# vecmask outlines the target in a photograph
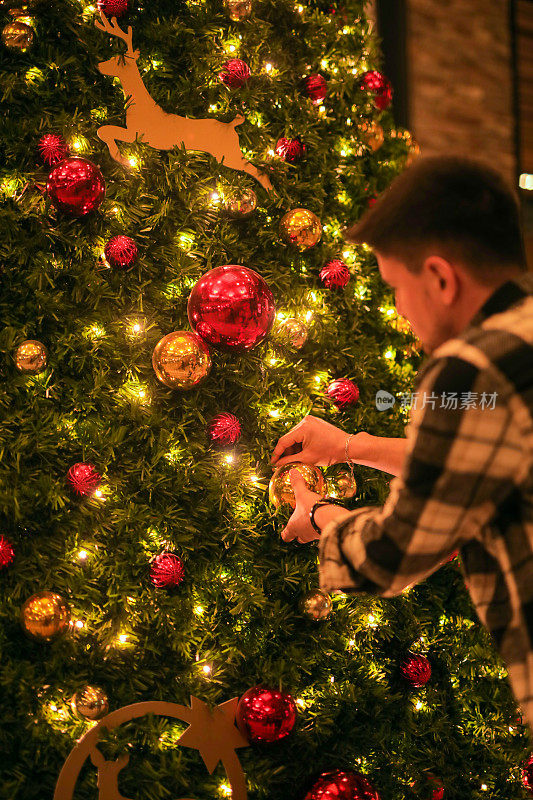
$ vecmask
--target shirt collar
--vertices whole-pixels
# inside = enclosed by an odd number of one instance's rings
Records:
[[[503,283],[488,297],[469,322],[468,327],[478,326],[488,317],[506,310],[513,305],[519,302],[533,292],[533,273],[529,272],[525,272],[514,278]]]

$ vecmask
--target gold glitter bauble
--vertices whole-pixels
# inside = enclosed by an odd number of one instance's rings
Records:
[[[246,189],[240,193],[234,192],[224,197],[224,209],[229,216],[236,219],[242,219],[248,217],[256,209],[257,203],[257,197],[255,193],[252,189]]]
[[[152,362],[157,378],[163,383],[172,389],[187,390],[193,388],[208,375],[211,368],[211,358],[208,347],[202,339],[193,332],[183,331],[169,333],[159,341],[154,350],[152,358]]]
[[[301,349],[307,341],[308,335],[308,330],[306,324],[294,318],[289,318],[281,323],[278,330],[284,341],[291,347],[295,349]]]
[[[15,19],[4,27],[2,31],[2,39],[3,43],[6,47],[24,52],[32,45],[34,38],[34,32],[32,27],[21,20]]]
[[[295,246],[301,251],[307,250],[315,245],[320,241],[322,233],[322,226],[319,218],[312,212],[306,209],[300,208],[296,208],[286,213],[282,218],[280,222],[280,234],[283,241],[288,244]]]
[[[375,121],[365,121],[359,125],[359,129],[362,135],[363,140],[370,149],[375,152],[381,147],[384,141],[384,133],[380,124]]]
[[[322,472],[318,467],[300,462],[294,462],[277,468],[272,476],[269,485],[269,501],[277,508],[284,503],[289,504],[294,510],[295,506],[295,499],[290,477],[290,472],[292,468],[297,468],[304,478],[307,488],[311,491],[320,495],[324,495],[325,481]]]
[[[59,594],[49,591],[43,591],[31,596],[23,605],[21,611],[21,624],[27,634],[41,641],[51,641],[63,633],[67,629],[70,619],[70,610],[68,604]]]
[[[329,471],[326,480],[327,482],[328,496],[345,499],[353,497],[357,492],[357,485],[355,480],[352,476],[350,470],[342,466],[339,466]]]
[[[332,609],[332,602],[329,594],[319,589],[309,591],[301,600],[300,607],[302,612],[312,619],[318,621],[328,617]]]
[[[249,17],[252,10],[252,0],[224,0],[224,4],[232,21],[240,21]]]
[[[36,340],[27,340],[17,347],[15,354],[15,364],[18,370],[25,373],[36,374],[44,370],[47,364],[47,351],[44,345],[40,342]]]
[[[108,713],[109,705],[107,696],[101,688],[96,686],[87,685],[74,694],[71,701],[71,707],[75,715],[90,720],[97,720],[104,716]]]

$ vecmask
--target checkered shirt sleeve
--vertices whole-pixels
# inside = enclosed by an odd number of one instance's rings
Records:
[[[481,369],[467,360],[456,356],[429,359],[417,378],[418,398],[427,400],[412,405],[409,422],[406,428],[407,448],[401,474],[391,480],[389,495],[383,507],[361,507],[341,522],[333,521],[326,525],[319,540],[319,571],[321,588],[326,591],[365,592],[386,597],[395,595],[431,574],[468,540],[480,539],[485,525],[513,489],[513,475],[518,475],[524,462],[523,439],[512,415],[508,388],[495,369]],[[482,395],[492,396],[493,408],[490,401],[482,408]],[[454,396],[459,400],[455,409],[448,399]],[[474,395],[480,402],[471,402]]]

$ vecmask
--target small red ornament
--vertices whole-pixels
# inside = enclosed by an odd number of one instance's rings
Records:
[[[330,383],[326,390],[326,395],[339,407],[355,404],[358,400],[359,396],[359,389],[350,379],[339,379]]]
[[[380,800],[378,793],[366,777],[359,773],[351,770],[336,770],[328,773],[323,773],[306,795],[304,800]]]
[[[296,720],[296,705],[291,695],[272,688],[261,686],[257,686],[248,690],[240,699],[236,713],[236,721],[241,733],[248,738],[250,742],[273,742],[282,739],[292,731]]]
[[[320,272],[320,277],[324,284],[328,289],[335,288],[342,288],[346,286],[350,279],[350,273],[346,263],[339,259],[329,259]]]
[[[522,781],[523,785],[530,795],[533,795],[533,754],[531,754],[526,762],[522,765]]]
[[[277,143],[275,149],[276,154],[282,158],[288,163],[293,164],[300,160],[305,155],[306,147],[300,136],[293,138],[280,138]]]
[[[184,569],[183,564],[180,558],[172,553],[165,552],[156,556],[151,563],[151,571],[150,575],[152,583],[158,588],[162,588],[179,585],[182,581],[184,576]]]
[[[188,302],[188,317],[191,327],[204,341],[216,348],[234,351],[248,351],[264,340],[271,330],[275,315],[275,307],[273,295],[263,278],[251,269],[237,265],[226,265],[212,269],[200,278],[191,291]]]
[[[243,61],[239,59],[229,59],[223,66],[222,70],[218,74],[220,81],[230,88],[241,88],[248,81],[251,76],[251,72],[249,66]]]
[[[88,495],[93,493],[100,483],[101,476],[90,462],[77,462],[68,470],[67,478],[75,492],[81,495]]]
[[[317,73],[318,74],[313,74],[305,78],[304,83],[305,92],[315,105],[320,103],[325,97],[327,93],[327,83],[325,79],[321,74]]]
[[[386,76],[376,70],[372,70],[364,73],[361,79],[361,89],[371,92],[374,96],[374,105],[381,110],[385,110],[390,104],[392,100],[393,91],[391,83]]]
[[[128,10],[128,0],[98,0],[97,5],[98,10],[103,12],[110,19],[114,16],[118,18],[124,15]]]
[[[376,196],[370,196],[368,200],[368,207],[371,208],[374,206],[378,199],[378,197]]]
[[[131,268],[134,264],[138,255],[138,249],[134,240],[128,236],[122,235],[118,235],[111,238],[107,243],[104,250],[104,254],[106,259],[112,267]]]
[[[222,412],[212,419],[208,427],[208,435],[210,439],[214,444],[221,445],[235,444],[241,436],[241,427],[238,418],[229,412]]]
[[[76,217],[81,217],[97,209],[105,196],[105,181],[99,169],[89,161],[80,157],[71,157],[64,160],[50,172],[47,183],[47,191],[51,201],[56,208],[61,211]]]
[[[409,652],[401,664],[400,668],[403,675],[412,686],[417,688],[421,687],[427,683],[431,676],[431,667],[427,658],[420,654]]]
[[[51,166],[55,166],[65,159],[69,154],[69,147],[63,136],[56,134],[46,134],[40,138],[38,145],[41,157],[45,164]]]
[[[14,558],[14,551],[12,546],[9,540],[2,535],[0,535],[0,569],[4,568],[12,562]]]

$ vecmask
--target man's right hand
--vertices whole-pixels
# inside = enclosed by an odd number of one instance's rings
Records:
[[[345,461],[345,445],[348,434],[320,418],[308,415],[286,434],[279,439],[271,457],[271,463],[274,468],[297,461],[318,466],[327,466]]]

